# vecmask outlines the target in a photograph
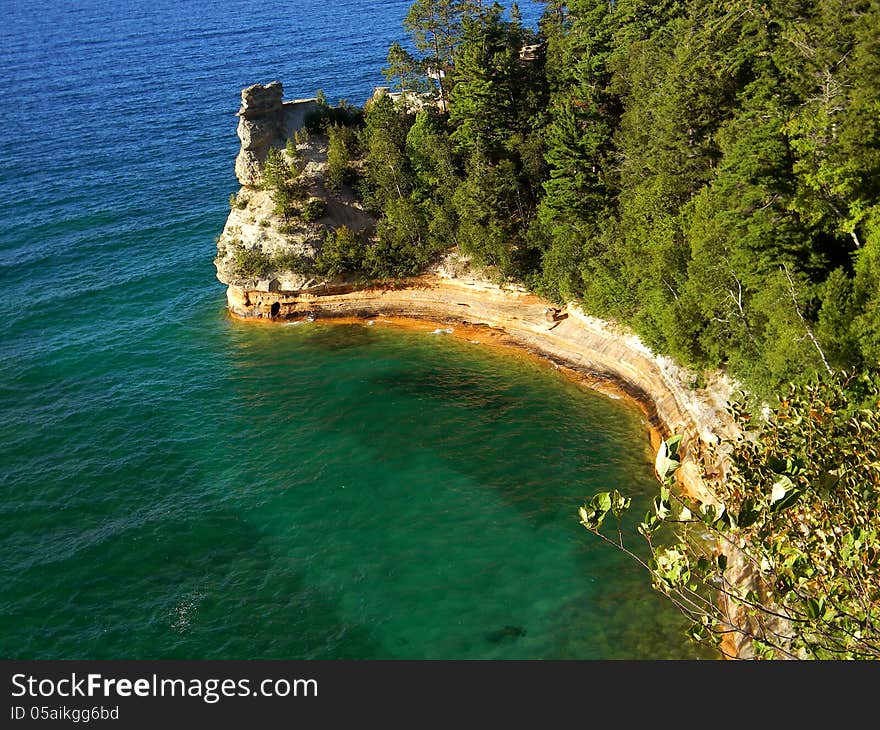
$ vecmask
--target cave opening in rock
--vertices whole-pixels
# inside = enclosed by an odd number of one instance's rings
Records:
[[[271,306],[270,312],[270,316],[273,318],[277,317],[280,311],[280,302],[274,302]]]

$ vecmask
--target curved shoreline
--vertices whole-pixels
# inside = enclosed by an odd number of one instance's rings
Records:
[[[656,357],[632,335],[617,330],[570,305],[560,309],[521,289],[506,289],[479,279],[426,275],[391,284],[361,288],[352,286],[322,287],[294,292],[245,289],[230,285],[227,291],[228,310],[237,318],[275,322],[305,318],[346,320],[354,322],[384,317],[393,320],[419,320],[435,324],[464,326],[470,339],[516,348],[548,361],[596,390],[628,399],[639,406],[649,422],[655,451],[660,440],[674,433],[682,435],[682,465],[678,472],[683,489],[699,501],[714,501],[714,496],[702,477],[698,463],[704,445],[724,437],[730,426],[724,410],[727,394],[725,387],[696,391],[681,382],[683,371],[664,358]]]

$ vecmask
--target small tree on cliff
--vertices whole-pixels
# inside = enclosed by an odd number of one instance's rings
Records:
[[[275,204],[275,211],[278,216],[289,217],[297,208],[297,202],[303,199],[306,194],[305,187],[300,179],[301,170],[296,159],[291,162],[285,153],[275,148],[270,148],[262,169],[263,182],[262,187],[269,191]]]
[[[345,226],[340,226],[337,230],[329,231],[325,237],[322,249],[319,255],[316,266],[318,273],[331,277],[361,271],[364,265],[365,245],[362,236]]]
[[[405,101],[409,93],[424,93],[430,88],[424,76],[424,70],[421,63],[397,42],[394,42],[389,49],[387,57],[387,67],[383,68],[383,73],[392,86],[392,90],[401,91]]]
[[[335,192],[339,192],[345,184],[352,184],[354,177],[354,170],[351,163],[356,147],[356,134],[352,128],[341,125],[335,124],[328,128],[328,138],[327,171],[325,180],[328,188]]]
[[[692,622],[691,639],[712,644],[726,653],[743,646],[760,658],[880,659],[880,377],[876,373],[859,376],[838,373],[825,382],[791,387],[759,433],[746,431],[756,421],[744,408],[731,408],[745,435],[733,444],[727,479],[713,483],[719,501],[714,505],[696,503],[672,494],[673,475],[678,466],[679,437],[665,442],[656,464],[664,484],[639,529],[649,545],[650,557],[647,562],[626,546],[620,529],[611,538],[600,531],[609,514],[618,520],[631,503],[616,491],[597,494],[578,510],[583,527],[630,555],[651,573],[653,587],[671,600]],[[677,542],[671,545],[659,545],[658,532],[664,524],[676,527]]]

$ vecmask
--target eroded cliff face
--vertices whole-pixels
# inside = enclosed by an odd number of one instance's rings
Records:
[[[255,84],[242,90],[237,131],[241,146],[235,162],[235,173],[242,188],[230,199],[230,212],[223,230],[217,240],[217,255],[214,261],[219,281],[245,292],[294,291],[327,283],[312,272],[315,259],[321,249],[326,232],[344,224],[354,231],[368,230],[375,224],[351,192],[331,193],[324,184],[328,143],[325,135],[296,133],[304,128],[306,117],[320,108],[316,98],[284,102],[282,84],[276,81],[265,85]],[[305,189],[300,208],[315,200],[322,202],[323,215],[313,220],[296,212],[283,216],[276,212],[272,192],[263,188],[263,169],[269,150],[275,148],[287,162],[301,170],[298,180]]]
[[[684,490],[698,501],[716,503],[711,481],[724,478],[725,460],[716,460],[704,477],[699,465],[707,444],[735,438],[737,431],[725,410],[732,388],[724,377],[718,377],[706,388],[693,388],[692,375],[668,359],[654,355],[635,336],[583,313],[574,304],[560,309],[518,287],[496,285],[474,273],[466,260],[452,252],[422,277],[363,286],[343,279],[330,281],[280,268],[259,277],[243,275],[238,262],[243,254],[258,252],[275,259],[290,253],[312,261],[320,249],[323,231],[345,224],[354,230],[367,231],[375,225],[352,193],[331,194],[324,185],[327,139],[315,135],[295,145],[309,196],[325,200],[327,215],[313,222],[282,220],[274,213],[271,194],[260,188],[262,165],[271,146],[281,149],[302,125],[305,114],[299,101],[289,108],[281,99],[281,85],[253,86],[243,90],[238,134],[242,144],[235,171],[242,185],[218,242],[217,277],[227,285],[228,310],[238,318],[262,320],[398,317],[424,319],[452,325],[460,323],[491,328],[506,344],[522,347],[585,378],[600,389],[623,394],[640,404],[656,435],[682,434],[682,466],[677,474]],[[743,585],[758,585],[747,564],[732,550],[729,554],[731,579]],[[727,650],[744,658],[752,655],[750,643],[732,634]],[[728,604],[729,616],[737,622],[737,608]]]
[[[655,357],[634,336],[588,316],[572,305],[561,310],[517,287],[501,287],[479,277],[462,258],[452,253],[425,275],[408,280],[365,287],[343,280],[331,281],[287,270],[273,270],[258,278],[241,274],[239,262],[243,254],[258,252],[271,257],[292,253],[313,260],[325,230],[344,224],[356,230],[368,230],[373,224],[353,195],[333,195],[325,187],[327,139],[317,134],[295,144],[309,196],[326,201],[326,215],[313,223],[280,219],[273,211],[272,194],[260,188],[262,165],[271,146],[281,150],[302,126],[306,110],[317,108],[315,100],[283,103],[281,83],[251,86],[243,90],[238,129],[241,146],[235,169],[242,185],[218,242],[217,277],[227,285],[228,310],[239,318],[276,320],[315,317],[373,317],[379,315],[420,318],[487,326],[507,336],[511,343],[527,348],[561,365],[600,381],[612,382],[643,406],[657,432],[684,434],[683,449],[694,457],[700,446],[730,435],[730,425],[722,415],[729,388],[722,383],[701,392],[686,385],[690,375],[664,358]],[[713,496],[701,476],[695,458],[686,458],[680,472],[686,490],[699,499],[710,502]]]
[[[242,186],[257,187],[262,183],[262,166],[271,147],[283,148],[287,139],[292,138],[297,130],[301,129],[308,114],[318,109],[318,99],[305,99],[283,102],[283,85],[278,80],[265,85],[255,84],[241,90],[241,107],[237,113],[239,120],[237,132],[242,145],[235,162],[236,177]]]

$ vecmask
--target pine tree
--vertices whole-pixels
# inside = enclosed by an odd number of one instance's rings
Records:
[[[441,111],[447,109],[446,74],[452,67],[456,44],[459,37],[460,12],[459,3],[454,0],[416,0],[411,7],[404,21],[404,26],[411,36],[417,50],[428,55],[424,59],[424,67],[436,75]]]
[[[362,133],[365,159],[362,193],[365,203],[369,209],[381,213],[389,201],[408,198],[412,191],[412,175],[404,149],[407,134],[412,120],[402,107],[397,107],[388,95],[383,95],[372,102],[365,116],[365,128]]]
[[[426,84],[423,75],[423,70],[420,63],[405,49],[396,40],[389,49],[387,57],[387,67],[382,70],[392,87],[392,91],[400,91],[406,101],[409,92],[419,93],[425,91]]]

